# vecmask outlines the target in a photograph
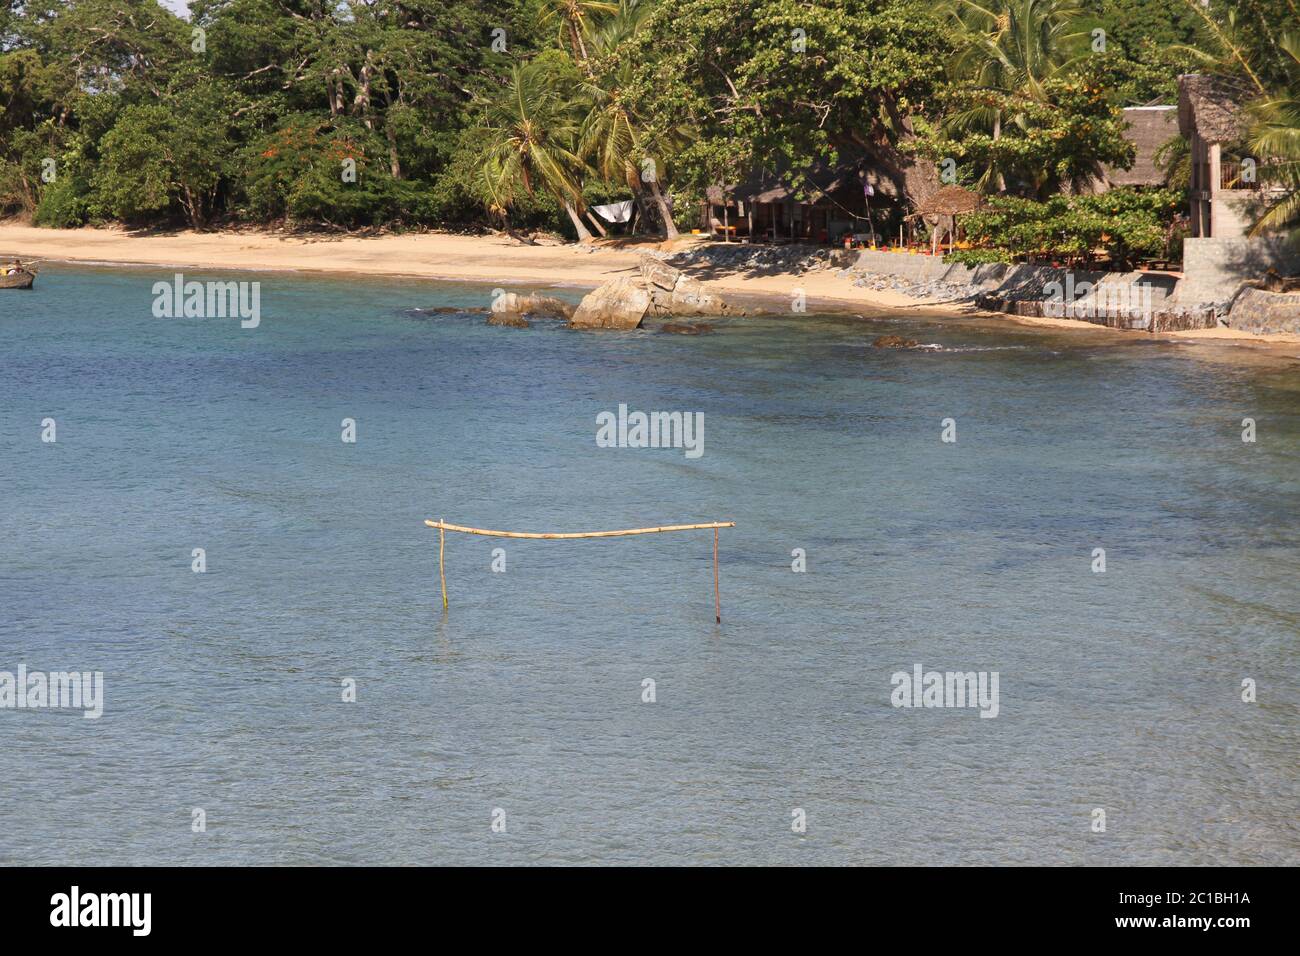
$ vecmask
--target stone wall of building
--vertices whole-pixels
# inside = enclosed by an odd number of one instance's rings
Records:
[[[1241,239],[1189,238],[1184,241],[1183,278],[1175,292],[1175,301],[1187,305],[1225,304],[1233,300],[1246,282],[1258,279],[1272,267],[1285,276],[1300,271],[1300,252],[1287,246],[1282,239]]]

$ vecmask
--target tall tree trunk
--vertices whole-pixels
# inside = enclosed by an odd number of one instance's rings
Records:
[[[657,177],[649,182],[651,193],[661,215],[666,239],[673,240],[679,238],[679,233],[675,225],[667,200],[660,188]]]
[[[385,131],[389,149],[390,167],[390,171],[393,178],[397,180],[402,180],[403,176],[397,144],[396,134],[391,125],[386,120],[385,125]]]
[[[589,209],[584,210],[587,219],[591,222],[602,237],[608,237],[608,232],[598,217],[599,216]]]
[[[576,59],[587,68],[589,74],[590,70],[587,64],[588,54],[581,36],[581,31],[577,21],[570,19],[569,24],[570,39],[573,46]]]
[[[577,234],[579,243],[589,243],[593,241],[593,237],[584,225],[573,204],[568,201],[564,201],[563,204],[565,210],[569,216]]]
[[[202,229],[205,223],[201,200],[197,199],[188,185],[182,185],[182,193],[181,202],[192,227],[197,230]]]
[[[932,160],[900,150],[882,130],[873,134],[861,135],[850,132],[849,138],[879,163],[894,182],[905,199],[915,208],[940,188],[938,167]],[[910,116],[904,113],[892,99],[887,99],[885,104],[898,135],[899,145],[915,140],[916,136]]]
[[[653,219],[649,211],[644,193],[641,189],[635,189],[634,194],[635,202],[639,216],[638,227],[644,229],[648,230],[651,226]]]
[[[23,201],[24,210],[29,215],[33,214],[37,205],[37,200],[36,191],[20,165],[18,169],[24,192]]]
[[[402,171],[395,130],[389,118],[393,104],[391,95],[385,87],[384,93],[386,105],[384,115],[385,135],[389,146],[390,171],[393,178],[398,180],[402,179]]]
[[[328,86],[329,103],[332,116],[340,116],[346,112],[345,99],[345,90],[340,69],[336,68],[331,72],[327,82]]]
[[[996,111],[992,138],[994,142],[998,142],[1001,137],[1001,126],[1002,120],[1001,111]],[[1005,193],[1006,189],[1005,177],[999,167],[996,177],[996,184],[999,192]]]
[[[366,127],[373,130],[373,122],[370,112],[370,91],[373,72],[372,51],[367,51],[365,61],[361,69],[357,92],[354,97],[351,111],[353,116],[360,115]]]

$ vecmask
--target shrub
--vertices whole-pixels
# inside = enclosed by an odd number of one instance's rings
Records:
[[[343,121],[322,121],[312,116],[295,116],[253,143],[246,151],[243,185],[249,215],[258,219],[288,218],[301,221],[319,221],[347,227],[382,224],[400,217],[408,203],[418,205],[415,185],[393,179],[376,136],[359,124]],[[355,169],[355,181],[344,181],[344,163],[350,160]]]
[[[54,228],[73,228],[84,225],[89,217],[90,204],[88,185],[79,177],[66,176],[43,188],[41,197],[33,216],[33,223],[38,226]]]
[[[1121,187],[1099,195],[1055,195],[1042,202],[1009,197],[994,197],[984,209],[961,218],[968,237],[982,246],[1019,257],[1080,258],[1088,262],[1104,254],[1119,268],[1128,268],[1137,257],[1166,255],[1170,229],[1182,199],[1175,190],[1141,190]]]

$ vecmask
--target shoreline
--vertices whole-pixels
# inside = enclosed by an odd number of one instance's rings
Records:
[[[201,233],[185,230],[163,233],[134,234],[120,227],[85,227],[67,230],[45,229],[10,221],[0,222],[0,259],[11,257],[82,265],[180,268],[375,277],[498,285],[529,285],[540,288],[592,289],[605,281],[635,274],[639,252],[687,249],[703,240],[687,235],[671,246],[659,241],[602,240],[587,248],[573,244],[526,246],[499,234],[471,235],[429,232],[377,236],[284,234],[252,229]],[[789,313],[793,290],[803,289],[808,310],[857,313],[868,309],[935,319],[962,318],[1055,331],[1092,333],[1116,341],[1172,341],[1295,351],[1300,334],[1263,335],[1225,328],[1153,334],[1112,329],[1079,320],[1016,316],[981,310],[966,303],[913,298],[900,293],[857,288],[833,268],[804,273],[779,272],[756,275],[740,271],[722,272],[705,279],[712,287],[746,305],[773,307],[771,314]]]

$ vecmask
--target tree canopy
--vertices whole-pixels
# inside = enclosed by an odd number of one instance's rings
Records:
[[[8,0],[0,9],[0,210],[55,227],[109,221],[202,227],[239,222],[354,228],[383,225],[542,224],[584,237],[603,228],[591,205],[632,198],[641,225],[673,235],[684,210],[707,189],[764,170],[801,190],[814,170],[867,161],[893,180],[904,203],[919,204],[941,184],[941,164],[952,159],[962,183],[988,193],[1039,199],[1078,188],[1103,166],[1131,163],[1121,108],[1154,101],[1172,102],[1178,74],[1192,69],[1230,72],[1256,87],[1258,142],[1278,148],[1294,121],[1294,66],[1284,26],[1295,21],[1295,0],[1235,0],[1206,7],[1193,0],[474,0],[193,0],[187,20],[151,0]]]

